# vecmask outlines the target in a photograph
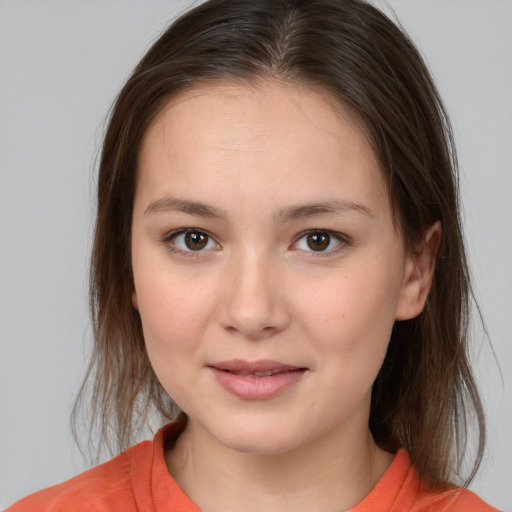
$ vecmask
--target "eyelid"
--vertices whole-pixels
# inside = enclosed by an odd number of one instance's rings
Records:
[[[177,236],[189,233],[199,233],[203,234],[208,237],[209,241],[212,241],[216,246],[215,250],[222,248],[215,237],[205,230],[200,228],[191,227],[181,228],[175,229],[165,234],[162,238],[162,242],[167,245],[168,249],[173,252],[190,257],[195,257],[199,256],[203,253],[211,251],[213,249],[203,249],[195,251],[191,250],[182,249],[174,244],[172,244],[172,240]]]
[[[290,247],[294,250],[302,250],[300,249],[294,249],[294,246],[301,240],[305,237],[312,234],[326,234],[335,239],[338,243],[335,248],[324,250],[325,251],[303,250],[317,257],[327,256],[331,255],[346,248],[351,242],[350,237],[342,233],[335,231],[327,229],[317,228],[312,228],[314,229],[309,229],[302,232],[297,235]]]
[[[316,257],[328,256],[342,250],[346,247],[351,244],[350,237],[342,233],[328,229],[316,228],[312,228],[301,232],[297,234],[290,247],[293,250],[300,250],[307,252]],[[199,256],[203,253],[211,251],[213,249],[190,250],[182,249],[174,244],[169,243],[177,236],[188,233],[199,233],[203,234],[209,238],[209,242],[213,242],[216,246],[214,250],[219,250],[221,246],[214,236],[203,228],[187,227],[171,230],[162,237],[162,242],[167,245],[170,251],[190,257],[195,257]],[[319,251],[300,249],[296,248],[297,243],[305,237],[312,234],[325,234],[338,242],[334,248]]]

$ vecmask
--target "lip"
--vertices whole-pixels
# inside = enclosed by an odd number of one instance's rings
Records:
[[[301,380],[308,369],[271,360],[260,360],[252,362],[241,360],[232,360],[215,363],[208,365],[222,387],[235,396],[247,400],[265,400],[273,397]]]

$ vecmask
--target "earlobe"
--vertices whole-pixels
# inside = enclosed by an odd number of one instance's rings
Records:
[[[132,293],[132,304],[135,309],[138,310],[138,302],[136,290],[134,289]]]
[[[430,290],[435,270],[436,258],[441,239],[442,228],[440,222],[436,221],[425,233],[420,243],[417,243],[406,256],[404,279],[396,312],[396,320],[406,320],[411,319],[420,314],[423,309]]]

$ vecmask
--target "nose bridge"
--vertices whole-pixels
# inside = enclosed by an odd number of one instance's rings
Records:
[[[235,252],[231,255],[226,269],[227,275],[224,299],[221,306],[221,323],[224,328],[232,332],[236,332],[245,337],[255,339],[267,337],[286,328],[289,321],[289,316],[286,306],[280,291],[281,274],[278,261],[269,251],[252,247]]]

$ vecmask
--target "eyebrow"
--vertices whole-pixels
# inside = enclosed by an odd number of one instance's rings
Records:
[[[177,198],[165,197],[152,202],[149,205],[144,211],[144,215],[151,214],[160,213],[177,212],[184,213],[195,216],[211,218],[227,218],[227,215],[224,211],[206,203],[198,201],[194,201]]]
[[[355,212],[371,218],[374,217],[374,212],[369,208],[361,204],[347,200],[334,199],[319,203],[310,203],[291,207],[280,210],[274,215],[275,222],[286,222],[322,215],[336,215]]]
[[[334,199],[319,203],[315,202],[301,205],[293,206],[278,210],[274,215],[274,222],[279,223],[283,223],[321,215],[336,215],[354,212],[361,214],[368,217],[373,217],[374,213],[371,209],[361,204],[347,200]],[[160,213],[168,213],[177,212],[202,217],[227,219],[228,215],[225,211],[203,202],[170,197],[166,197],[151,202],[144,212],[144,215]]]

